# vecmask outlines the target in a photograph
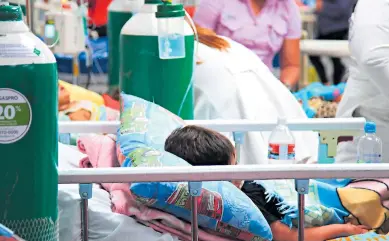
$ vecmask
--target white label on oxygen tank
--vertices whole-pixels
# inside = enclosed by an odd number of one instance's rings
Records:
[[[13,43],[0,43],[0,58],[31,58],[38,57],[40,54],[42,52],[35,48],[35,46],[27,44]]]
[[[19,140],[24,137],[27,133],[30,127],[32,118],[32,113],[30,104],[28,100],[24,95],[17,91],[12,89],[4,88],[0,88],[0,144],[10,144],[15,142]]]

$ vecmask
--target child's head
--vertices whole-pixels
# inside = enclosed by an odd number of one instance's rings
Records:
[[[184,126],[186,127],[179,128],[172,132],[165,142],[165,150],[183,159],[193,166],[225,165],[236,165],[235,154],[235,149],[230,140],[220,133],[198,126]]]

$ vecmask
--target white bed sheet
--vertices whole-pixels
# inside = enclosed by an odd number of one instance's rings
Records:
[[[109,193],[102,189],[96,184],[93,185],[93,197],[89,201],[89,206],[88,210],[89,216],[89,240],[100,241],[177,241],[178,239],[167,234],[161,234],[136,222],[133,218],[123,215],[111,212],[111,203]],[[59,189],[58,201],[60,221],[59,222],[59,241],[77,241],[81,240],[81,203],[79,193],[78,184],[60,184]],[[70,146],[59,143],[59,169],[77,168],[79,161],[84,155]]]

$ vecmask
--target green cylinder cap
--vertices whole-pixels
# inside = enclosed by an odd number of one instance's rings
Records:
[[[163,1],[161,0],[145,0],[145,4],[163,4]]]
[[[0,7],[0,21],[23,21],[23,16],[22,9],[18,6],[14,6],[6,4],[1,4]]]
[[[159,5],[156,13],[156,17],[159,18],[164,18],[179,17],[183,17],[185,16],[185,12],[184,8],[182,4],[166,4],[162,5]]]

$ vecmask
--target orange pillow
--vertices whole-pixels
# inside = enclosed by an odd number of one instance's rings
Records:
[[[120,102],[114,99],[110,96],[107,94],[103,94],[102,96],[104,100],[105,106],[106,106],[115,110],[120,110]]]

